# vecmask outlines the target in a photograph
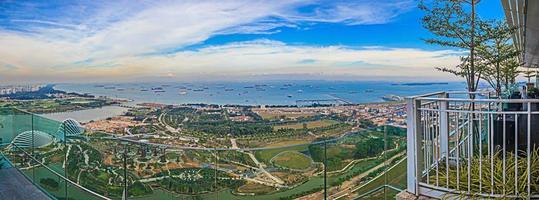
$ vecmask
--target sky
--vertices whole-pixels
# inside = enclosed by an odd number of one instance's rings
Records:
[[[113,1],[89,0],[38,0],[34,1],[12,0],[0,0],[0,83],[61,82],[119,82],[142,81],[253,80],[271,80],[275,79],[296,80],[369,80],[424,81],[458,80],[450,74],[436,71],[435,67],[456,65],[463,51],[425,44],[422,39],[433,37],[419,24],[423,13],[417,7],[417,1],[411,0],[327,0],[274,0],[270,1],[244,0],[223,0],[215,1],[193,0],[170,1],[166,0]],[[482,18],[503,19],[502,7],[499,0],[483,0],[477,9]]]

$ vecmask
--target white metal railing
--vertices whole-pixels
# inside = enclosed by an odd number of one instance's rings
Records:
[[[537,187],[539,175],[536,169],[539,165],[535,147],[539,145],[539,99],[522,99],[466,98],[467,93],[457,92],[437,92],[407,98],[408,128],[407,136],[408,172],[408,191],[417,195],[422,195],[439,198],[455,195],[459,196],[466,195],[487,198],[503,197],[508,198],[539,198],[539,192]]]

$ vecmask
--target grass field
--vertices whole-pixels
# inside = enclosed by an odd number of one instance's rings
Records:
[[[384,177],[387,176],[387,184],[399,188],[404,189],[406,186],[406,178],[407,180],[406,173],[406,160],[400,163],[391,169],[390,171],[386,172],[386,175],[384,176],[380,176],[372,181],[365,185],[360,189],[355,192],[356,195],[361,195],[382,185],[385,185],[386,177]]]
[[[278,166],[296,170],[302,170],[306,169],[310,167],[312,163],[311,159],[305,155],[295,151],[287,151],[280,153],[272,158],[273,163],[277,165]]]
[[[339,123],[339,122],[332,120],[320,120],[316,121],[306,122],[307,128],[315,128],[324,127],[332,125]],[[273,127],[275,129],[273,130],[286,129],[303,129],[303,124],[305,123],[291,123],[293,124],[278,125]]]
[[[287,151],[302,151],[306,150],[308,146],[307,141],[299,140],[287,140],[289,141],[284,141],[276,143],[266,146],[264,147],[284,147],[286,148],[280,148],[263,150],[257,151],[255,152],[255,156],[262,162],[268,162],[276,155],[282,152]],[[287,147],[285,146],[289,146],[291,145],[299,145],[299,146]],[[306,144],[304,145],[300,145],[298,144]]]

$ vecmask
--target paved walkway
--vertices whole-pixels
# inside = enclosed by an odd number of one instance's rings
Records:
[[[1,158],[2,156],[0,153],[0,162],[4,162],[3,167],[4,168],[0,167],[0,199],[5,200],[18,200],[22,199],[39,200],[50,200],[51,198],[49,197],[34,185],[22,174],[15,168],[9,166],[7,162]]]

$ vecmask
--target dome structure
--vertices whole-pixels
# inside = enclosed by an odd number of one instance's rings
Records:
[[[59,136],[63,136],[65,133],[65,136],[69,137],[70,136],[77,136],[82,134],[83,132],[84,134],[84,129],[80,124],[80,123],[73,119],[65,119],[60,125],[60,126],[58,130],[58,134]]]
[[[11,144],[23,148],[28,148],[32,147],[33,143],[33,147],[36,148],[44,147],[50,145],[54,140],[53,136],[41,131],[37,131],[35,130],[33,131],[25,131],[19,134],[12,140]],[[33,138],[33,142],[32,143],[32,138]]]

